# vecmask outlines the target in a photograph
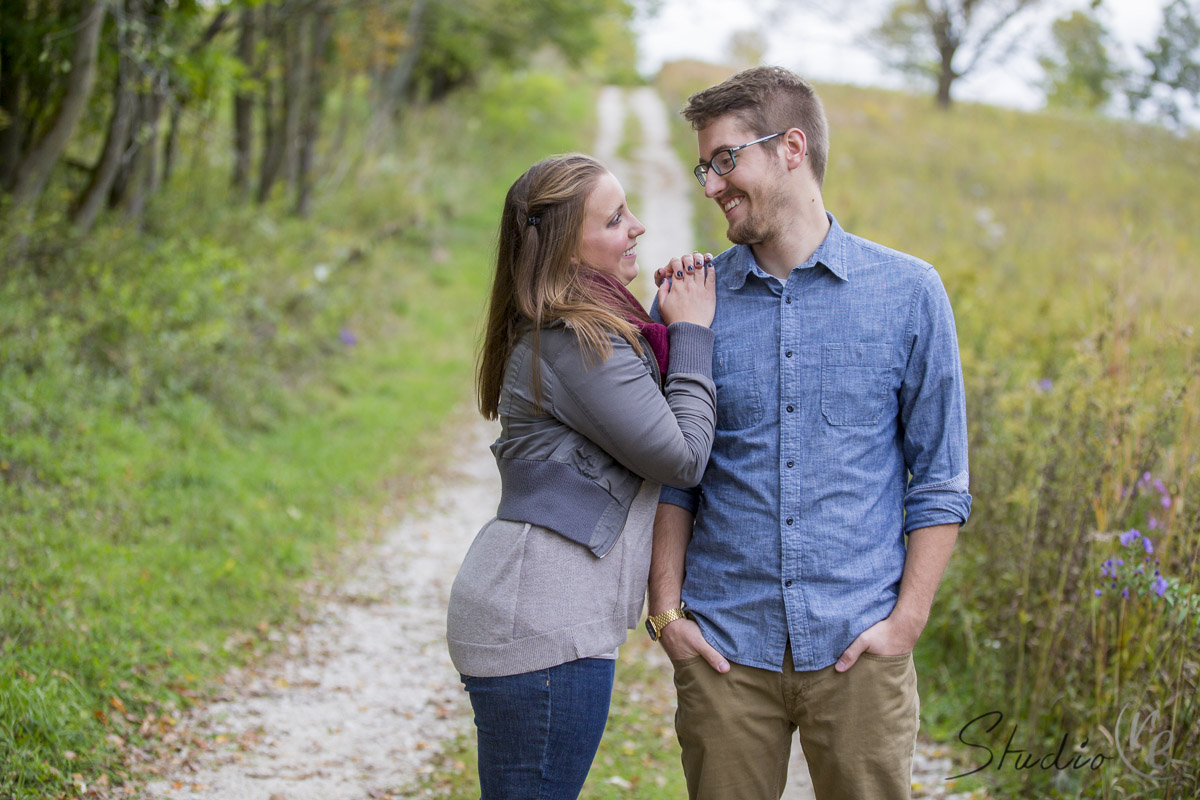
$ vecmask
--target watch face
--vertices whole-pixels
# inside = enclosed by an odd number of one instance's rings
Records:
[[[656,631],[652,622],[647,618],[645,625],[651,640],[653,641],[657,641],[657,636]]]

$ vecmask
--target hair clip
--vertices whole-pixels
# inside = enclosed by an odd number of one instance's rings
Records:
[[[528,216],[527,219],[527,223],[532,226],[537,227],[541,220],[540,216]]]

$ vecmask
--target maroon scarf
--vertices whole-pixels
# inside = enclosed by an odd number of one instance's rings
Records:
[[[653,322],[645,310],[632,293],[613,276],[598,270],[586,270],[600,298],[624,319],[636,326],[641,334],[649,344],[655,356],[662,378],[666,377],[669,360],[669,337],[667,327],[660,323]]]

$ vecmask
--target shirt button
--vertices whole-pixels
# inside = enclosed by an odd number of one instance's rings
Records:
[[[787,412],[791,413],[792,412],[794,411],[794,407],[792,405],[788,405],[786,408]]]
[[[792,299],[790,296],[786,296],[788,297],[785,297],[785,303],[790,304],[792,303]]]
[[[786,524],[790,526],[793,524],[793,519],[794,518],[790,517],[786,519]]]
[[[787,587],[791,587],[794,581],[790,580],[786,580],[785,582],[785,586]]]
[[[793,460],[789,460],[788,462],[787,460],[787,467],[791,469],[794,465],[794,461]]]
[[[786,351],[785,355],[787,358],[791,358],[793,354],[793,351],[789,350],[787,351]]]

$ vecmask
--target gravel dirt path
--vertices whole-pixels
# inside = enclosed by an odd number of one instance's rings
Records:
[[[443,742],[469,727],[469,705],[447,655],[444,640],[445,611],[451,581],[476,531],[494,513],[500,486],[488,447],[498,429],[471,414],[446,454],[448,468],[426,500],[419,502],[363,556],[350,579],[327,596],[312,622],[287,638],[277,654],[263,663],[228,675],[224,698],[187,716],[180,725],[181,740],[206,743],[181,749],[164,768],[164,777],[145,787],[146,797],[178,800],[379,800],[407,795]],[[648,302],[654,291],[649,274],[689,245],[691,174],[668,143],[668,112],[652,88],[632,90],[606,89],[600,95],[595,153],[622,180],[635,212],[649,230],[638,245],[643,277],[635,292]],[[939,785],[950,764],[922,746],[914,779],[920,797],[946,797]],[[808,800],[813,797],[803,754],[796,742],[786,800]],[[637,115],[642,142],[629,150],[630,163],[617,157],[627,112]]]
[[[354,800],[397,797],[418,778],[439,745],[469,724],[467,705],[444,645],[445,611],[452,579],[476,531],[494,514],[500,483],[488,447],[499,428],[481,420],[467,423],[446,455],[452,468],[441,475],[432,496],[420,502],[363,557],[352,578],[336,590],[305,629],[289,638],[279,654],[265,663],[227,676],[228,698],[192,714],[182,725],[212,746],[178,752],[165,778],[146,787],[150,797],[180,800]]]

